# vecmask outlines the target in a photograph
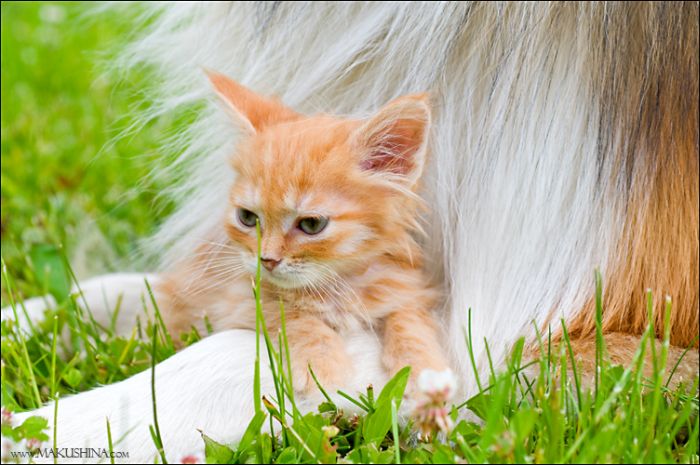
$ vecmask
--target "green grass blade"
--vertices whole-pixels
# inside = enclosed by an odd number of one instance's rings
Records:
[[[154,323],[153,327],[151,361],[151,398],[154,424],[152,428],[152,435],[157,449],[163,464],[168,464],[163,445],[162,437],[160,432],[157,413],[156,390],[155,380],[157,351],[158,329],[158,325]]]
[[[108,448],[110,456],[110,463],[113,464],[115,463],[114,452],[113,442],[112,437],[110,423],[108,418],[105,418],[108,441]]]
[[[21,329],[17,329],[16,333],[19,340],[21,351],[24,357],[23,362],[22,369],[29,380],[30,385],[34,395],[35,407],[39,408],[42,404],[41,397],[31,361],[24,336]],[[16,303],[13,296],[13,292],[9,276],[6,265],[3,259],[0,258],[0,262],[2,269],[2,273],[7,289],[7,293],[13,313],[14,320],[19,326],[19,322]]]

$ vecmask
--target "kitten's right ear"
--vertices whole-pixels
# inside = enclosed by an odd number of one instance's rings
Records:
[[[354,139],[361,152],[360,166],[364,171],[393,176],[391,178],[406,181],[413,189],[422,173],[427,153],[427,141],[430,130],[431,114],[428,93],[402,96],[388,103],[358,129]]]
[[[266,126],[290,120],[297,119],[300,115],[276,100],[262,96],[224,75],[216,72],[204,69],[208,78],[216,92],[226,105],[235,123],[243,130],[249,134],[255,134]]]

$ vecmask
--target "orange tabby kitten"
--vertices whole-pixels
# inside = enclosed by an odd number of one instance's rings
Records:
[[[232,163],[237,177],[230,191],[228,214],[224,220],[227,242],[204,244],[192,260],[170,274],[160,287],[167,324],[174,335],[201,326],[205,313],[215,330],[255,327],[255,310],[250,278],[255,275],[257,258],[256,221],[261,225],[262,295],[264,317],[272,335],[279,329],[279,300],[284,301],[295,389],[307,392],[315,386],[306,366],[310,363],[322,386],[340,386],[352,376],[352,364],[338,330],[359,323],[378,328],[383,338],[383,362],[390,373],[410,364],[415,378],[424,369],[442,370],[448,367],[438,339],[438,331],[431,312],[436,302],[436,290],[429,286],[421,268],[421,251],[411,235],[418,230],[417,211],[421,199],[414,193],[424,165],[430,121],[427,95],[409,95],[394,100],[368,120],[340,119],[325,115],[304,116],[271,99],[263,97],[220,74],[210,73],[209,78],[245,134]]]

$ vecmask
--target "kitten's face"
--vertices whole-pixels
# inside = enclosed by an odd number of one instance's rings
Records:
[[[238,252],[243,269],[254,275],[257,265],[257,245],[256,222],[259,222],[263,279],[281,288],[322,287],[369,265],[379,256],[401,247],[414,223],[416,202],[412,192],[422,167],[429,114],[424,98],[415,96],[400,98],[370,120],[347,120],[325,116],[306,117],[295,113],[277,102],[266,99],[219,75],[212,75],[212,81],[219,93],[231,105],[238,123],[247,132],[233,160],[236,180],[230,192],[226,228],[229,238]]]
[[[232,241],[240,246],[243,264],[251,273],[255,272],[257,256],[256,218],[260,223],[263,275],[272,283],[285,288],[306,286],[332,279],[334,275],[364,263],[382,249],[377,242],[385,225],[377,225],[386,221],[380,196],[384,193],[366,183],[358,164],[351,162],[355,156],[348,140],[350,133],[359,124],[333,120],[329,118],[310,118],[283,123],[266,129],[245,141],[234,161],[237,179],[231,191],[227,230]]]

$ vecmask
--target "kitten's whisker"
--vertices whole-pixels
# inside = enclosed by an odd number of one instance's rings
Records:
[[[211,270],[238,271],[243,269],[243,265],[230,260],[222,261],[224,260],[215,262],[213,266],[208,263],[204,265],[201,264],[193,264],[189,270],[190,271],[194,271],[195,265],[198,270],[198,273],[188,280],[188,283],[183,291],[186,293],[192,285],[204,276],[209,274]],[[217,278],[217,272],[213,275],[209,275]]]
[[[193,272],[200,271],[205,272],[208,270],[223,266],[238,266],[237,262],[231,259],[220,260],[215,260],[205,263],[201,263],[191,264],[183,268],[184,271],[189,272]]]
[[[191,257],[187,257],[189,262],[185,267],[186,271],[196,272],[198,269],[197,277],[201,277],[204,273],[211,263],[217,263],[221,260],[225,260],[234,257],[234,253],[230,252],[208,251],[195,253]],[[202,261],[201,256],[206,259]]]
[[[220,263],[216,263],[203,269],[204,272],[206,272],[224,269],[244,269],[244,265],[230,262],[222,262]]]
[[[214,288],[222,286],[226,284],[226,281],[230,281],[244,274],[244,270],[238,270],[232,269],[221,272],[210,277],[214,282],[209,285],[202,288],[198,288],[191,292],[187,292],[187,289],[183,291],[183,294],[188,297],[196,296]]]
[[[323,289],[317,285],[315,283],[316,278],[314,278],[311,282],[309,287],[303,289],[307,289],[313,293],[321,302],[325,304],[326,302],[324,296]]]
[[[329,273],[317,273],[316,276],[318,276],[315,281],[318,281],[323,292],[333,301],[335,306],[340,310],[346,311],[351,310],[355,302],[349,299],[346,293],[342,292],[343,284],[339,281],[337,277]],[[341,304],[349,305],[350,309]],[[326,268],[327,271],[333,271]],[[339,283],[342,287],[338,287]]]
[[[229,243],[221,242],[217,242],[209,240],[200,240],[199,242],[203,244],[212,245],[220,248],[226,250],[232,250],[240,253],[240,249]]]
[[[341,297],[344,298],[345,302],[350,305],[352,309],[359,309],[361,312],[354,312],[359,314],[363,319],[370,329],[373,329],[373,320],[370,316],[368,311],[362,300],[357,294],[355,290],[351,285],[329,266],[324,264],[318,264],[328,273],[324,277],[327,283],[329,278],[332,283],[328,288],[334,291]]]
[[[194,289],[185,293],[183,293],[184,296],[190,298],[198,296],[200,296],[205,293],[219,287],[223,285],[224,284],[220,282],[216,282],[209,285],[203,288],[200,288]]]

